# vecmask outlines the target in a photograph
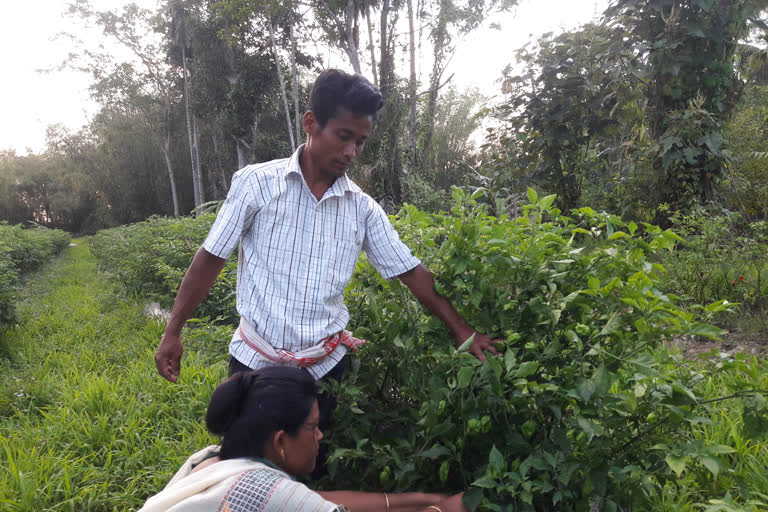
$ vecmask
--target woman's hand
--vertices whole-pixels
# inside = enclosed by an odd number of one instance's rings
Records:
[[[463,493],[460,493],[442,500],[433,504],[428,505],[426,508],[420,509],[420,512],[470,512],[462,503]]]

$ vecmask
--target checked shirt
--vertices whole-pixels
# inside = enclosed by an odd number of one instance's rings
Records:
[[[344,329],[350,317],[342,295],[352,275],[361,251],[365,251],[369,260],[385,279],[391,279],[416,267],[420,262],[401,241],[382,208],[345,175],[337,179],[319,201],[311,193],[298,166],[303,145],[289,158],[248,166],[235,173],[229,193],[203,245],[205,250],[218,257],[227,258],[240,243],[241,252],[238,261],[237,312],[275,348],[296,351],[315,345],[321,340]],[[239,361],[253,369],[272,364],[241,340],[237,330],[230,344],[230,354]],[[307,369],[317,380],[332,369],[346,353],[346,347],[340,345],[328,357]]]

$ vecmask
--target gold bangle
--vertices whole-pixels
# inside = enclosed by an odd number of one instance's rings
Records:
[[[442,512],[441,509],[436,506],[432,505],[431,505],[426,508],[437,510],[435,511]]]
[[[387,493],[385,492],[384,491],[384,495],[386,503],[386,511],[389,512],[390,512],[390,504]]]

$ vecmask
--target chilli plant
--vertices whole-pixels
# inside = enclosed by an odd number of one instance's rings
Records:
[[[718,478],[729,463],[730,446],[693,439],[692,426],[705,422],[713,400],[702,395],[702,384],[723,365],[697,370],[658,345],[676,335],[718,336],[720,330],[704,322],[730,305],[724,301],[681,309],[677,297],[660,292],[666,270],[648,256],[672,248],[680,237],[650,224],[626,223],[615,216],[583,208],[566,217],[553,206],[554,196],[539,197],[529,189],[530,202],[516,218],[488,216],[480,190],[470,195],[454,188],[452,212],[430,215],[406,206],[394,220],[403,239],[436,275],[436,286],[476,329],[498,336],[501,355],[482,362],[453,345],[453,339],[441,323],[428,315],[398,281],[384,281],[363,258],[346,293],[355,334],[370,341],[352,363],[342,384],[334,387],[341,403],[332,432],[328,486],[394,490],[412,489],[465,491],[464,501],[471,509],[488,510],[614,510],[645,505],[658,488],[672,485],[686,469],[704,468],[701,478]],[[752,401],[766,385],[762,372],[740,372],[730,367],[735,376],[721,391],[731,399]],[[756,418],[766,418],[764,405],[751,409]]]

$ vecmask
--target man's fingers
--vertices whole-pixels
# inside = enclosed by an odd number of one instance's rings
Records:
[[[175,360],[170,357],[164,357],[161,355],[156,355],[155,359],[158,372],[162,377],[171,382],[175,383],[180,372],[180,360]]]
[[[479,360],[482,362],[486,362],[486,357],[481,347],[477,346],[473,346],[471,350],[471,351],[477,358]]]

